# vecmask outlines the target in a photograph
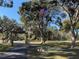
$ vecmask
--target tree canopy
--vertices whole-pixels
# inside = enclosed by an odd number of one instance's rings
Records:
[[[47,30],[49,23],[50,25],[50,21],[51,22],[58,26],[59,28],[59,30],[65,30],[65,32],[71,32],[72,36],[72,43],[73,47],[74,47],[78,33],[79,27],[78,23],[79,25],[79,1],[77,0],[36,0],[38,1],[34,0],[30,0],[32,1],[25,2],[24,1],[20,7],[19,6],[19,10],[18,12],[21,17],[22,18],[20,18],[23,24],[26,31],[28,40],[31,39],[32,35],[34,35],[38,37],[44,41],[46,40],[48,29]],[[5,2],[4,0],[0,0],[0,6],[11,7],[13,7],[13,1],[11,0],[7,3],[3,3]],[[9,30],[10,29],[12,29],[14,26],[11,25],[14,25],[14,22],[7,22],[7,20],[5,20],[5,24],[9,25],[10,26],[11,26],[13,27],[11,28],[12,27],[8,28],[6,27],[8,26],[3,26]],[[60,15],[62,17],[56,16],[59,12],[63,11]],[[52,18],[52,17],[56,18],[54,21]],[[7,19],[5,16],[4,19],[6,18]],[[64,18],[68,17],[67,18],[67,19]],[[2,21],[0,22],[1,24],[2,22]]]
[[[0,0],[0,6],[5,7],[9,7],[9,8],[13,7],[13,0]]]
[[[43,39],[45,35],[44,36],[45,31],[48,31],[46,29],[48,24],[50,23],[48,22],[52,22],[53,19],[51,17],[53,16],[53,12],[51,15],[51,11],[54,10],[56,11],[60,8],[56,8],[59,7],[61,8],[59,9],[63,9],[61,10],[66,12],[62,14],[61,13],[61,17],[65,18],[68,14],[69,17],[68,20],[61,21],[63,20],[59,17],[57,17],[55,24],[59,26],[61,31],[63,28],[64,30],[69,31],[72,33],[72,38],[73,36],[72,41],[72,45],[76,44],[75,43],[76,38],[77,34],[76,30],[78,30],[79,15],[79,1],[77,0],[48,0],[50,1],[46,0],[37,0],[39,1],[34,0],[32,1],[26,2],[22,3],[22,4],[19,9],[19,13],[21,16],[21,18],[27,29],[28,29],[28,25],[29,25],[33,28],[35,28],[39,30],[42,34],[40,35]],[[34,27],[34,23],[36,26],[36,24],[39,26]]]

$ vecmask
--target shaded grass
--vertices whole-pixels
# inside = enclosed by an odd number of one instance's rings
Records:
[[[0,52],[2,52],[6,51],[9,47],[8,45],[4,45],[0,44]]]
[[[72,59],[79,59],[78,54],[79,56],[79,49],[75,48],[74,49],[70,49],[69,47],[71,44],[71,42],[55,42],[51,43],[46,43],[42,45],[40,44],[35,46],[40,47],[41,47],[47,51],[43,52],[43,54],[39,54],[35,52],[30,54],[31,55],[27,58],[30,59],[71,59],[68,57],[73,56]],[[5,50],[9,47],[5,45],[0,45],[0,49],[2,49],[0,51],[7,51]],[[79,47],[79,43],[77,42],[76,46],[77,44],[77,47]],[[53,48],[55,49],[50,49]],[[32,50],[34,51],[33,48]],[[64,49],[64,50],[63,51],[63,49]],[[36,53],[36,54],[35,55],[35,53]],[[38,54],[38,55],[37,56],[37,54]]]
[[[39,55],[36,56],[35,55],[32,55],[32,57],[35,57],[33,59],[79,59],[79,56],[78,55],[79,55],[79,42],[76,42],[76,47],[72,49],[70,47],[71,46],[71,42],[52,42],[52,43],[46,43],[41,45],[41,44],[38,44],[38,46],[41,46],[42,48],[45,49],[46,51]],[[54,49],[52,49],[53,47]],[[77,48],[76,48],[77,47]]]

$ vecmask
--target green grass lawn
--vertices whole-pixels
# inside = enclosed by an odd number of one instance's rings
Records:
[[[67,41],[51,41],[53,42],[48,42],[42,45],[40,44],[34,44],[39,46],[37,47],[41,47],[46,50],[40,54],[36,55],[35,53],[36,53],[35,51],[34,54],[32,54],[28,55],[28,58],[31,59],[71,59],[69,58],[74,59],[79,59],[79,55],[78,57],[79,53],[79,42],[76,42],[76,47],[78,48],[71,49],[69,48],[71,44],[70,40],[69,42]],[[8,45],[4,45],[0,44],[0,52],[6,51],[9,47]],[[31,45],[33,45],[32,43]],[[53,50],[53,48],[54,48],[54,49]],[[63,50],[64,49],[66,50]]]
[[[46,51],[39,55],[34,55],[34,54],[28,57],[31,57],[33,59],[38,59],[36,58],[41,59],[79,59],[79,41],[76,42],[76,47],[72,49],[70,48],[71,44],[71,41],[51,41],[53,42],[48,42],[42,45],[43,48],[46,49]],[[37,44],[35,45],[41,46],[41,44]],[[45,48],[45,47],[46,47],[47,48]],[[53,48],[55,49],[52,49]]]

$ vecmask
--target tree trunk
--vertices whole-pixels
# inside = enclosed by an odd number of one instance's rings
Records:
[[[71,41],[72,39],[71,48],[74,48],[76,45],[76,35],[74,31],[72,31],[72,36]]]
[[[40,33],[41,44],[44,44],[45,43],[44,38],[43,30],[41,28]]]
[[[44,44],[45,43],[44,38],[41,37],[41,44]]]
[[[14,45],[13,40],[10,40],[11,47],[12,46]]]
[[[41,44],[45,44],[46,38],[44,37],[44,33],[42,31],[41,36]]]
[[[26,36],[25,40],[25,44],[28,44],[28,35],[29,34],[25,33],[25,38]]]
[[[27,40],[27,44],[31,43],[30,42],[31,36],[30,38],[31,34],[29,30],[28,32],[27,35],[28,33]]]
[[[11,46],[15,45],[14,44],[14,42],[13,42],[15,38],[13,37],[15,37],[14,34],[15,33],[10,32],[9,34],[9,38]]]
[[[76,45],[76,39],[77,38],[73,37],[72,38],[71,48],[74,48]]]

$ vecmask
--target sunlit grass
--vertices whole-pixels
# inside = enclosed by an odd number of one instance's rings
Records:
[[[42,58],[46,59],[68,59],[68,57],[56,55],[55,56],[45,57]]]
[[[46,52],[50,53],[62,53],[63,51],[52,50],[50,50]]]

